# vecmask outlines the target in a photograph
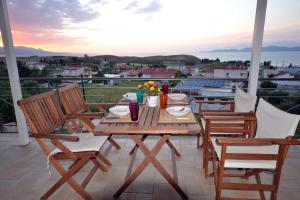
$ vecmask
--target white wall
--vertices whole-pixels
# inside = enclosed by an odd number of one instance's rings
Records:
[[[69,69],[65,69],[64,71],[64,75],[71,76],[80,76],[82,73],[84,76],[84,68],[83,67],[76,69],[71,69],[73,70]]]
[[[219,69],[214,69],[214,78],[247,78],[248,71],[246,70],[235,70]]]

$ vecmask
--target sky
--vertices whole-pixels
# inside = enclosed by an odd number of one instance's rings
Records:
[[[256,6],[256,0],[145,0],[8,0],[9,12],[15,45],[41,48],[48,51],[78,53],[93,55],[98,54],[133,55],[144,55],[163,54],[186,53],[224,48],[239,48],[251,46]],[[269,0],[268,4],[265,28],[264,45],[273,44],[277,45],[294,46],[300,44],[300,0]]]

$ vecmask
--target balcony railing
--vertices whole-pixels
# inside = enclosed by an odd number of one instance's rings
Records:
[[[242,82],[247,86],[247,79],[227,79],[205,78],[107,78],[103,77],[91,78],[63,78],[41,77],[23,77],[19,79],[21,81],[23,97],[25,97],[51,90],[56,90],[65,84],[72,82],[77,82],[81,87],[86,101],[90,103],[97,102],[117,102],[125,92],[135,92],[138,84],[142,84],[144,81],[151,80],[159,82],[167,82],[171,85],[170,90],[171,93],[176,92],[184,93],[188,95],[191,101],[198,99],[211,98],[208,96],[203,96],[199,91],[204,87],[194,88],[187,88],[183,89],[174,87],[181,81],[200,80],[220,80],[228,82]],[[264,98],[274,104],[280,105],[283,110],[293,113],[300,114],[300,83],[298,87],[289,87],[267,88],[258,88],[257,95],[260,97]],[[0,95],[0,103],[5,104],[7,109],[13,109],[13,104],[11,98],[10,99],[11,93],[10,87],[0,87],[1,94]],[[218,96],[214,95],[213,97],[219,99],[228,99],[233,98],[234,95],[228,96]],[[271,81],[295,81],[295,79],[271,79]],[[9,131],[12,128],[6,128],[8,131],[2,130],[2,132],[16,132],[14,131]],[[0,81],[9,79],[6,77],[0,77]],[[16,126],[13,123],[5,127]],[[259,79],[259,81],[265,81],[270,79]],[[226,89],[233,89],[235,88],[227,86]],[[33,83],[28,83],[28,81],[37,81]],[[300,135],[300,126],[298,130],[298,135]],[[105,82],[109,84],[104,85]],[[244,89],[247,90],[246,86]]]

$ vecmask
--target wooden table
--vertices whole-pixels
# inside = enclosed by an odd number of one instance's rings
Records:
[[[180,153],[176,149],[169,139],[170,139],[171,135],[187,135],[193,133],[200,133],[200,127],[198,123],[177,123],[159,123],[160,108],[156,107],[154,108],[146,107],[142,107],[142,111],[140,115],[138,123],[114,123],[100,124],[94,129],[95,135],[112,134],[119,134],[130,135],[131,139],[135,142],[135,146],[131,153],[132,155],[131,161],[129,166],[125,180],[123,184],[114,195],[115,198],[118,198],[125,190],[142,172],[146,168],[149,163],[152,163],[157,170],[181,196],[184,200],[189,198],[187,196],[181,188],[178,183],[176,164],[175,160],[175,156],[180,156]],[[156,158],[156,156],[159,152],[164,144],[166,144],[170,147],[171,151],[173,168],[173,178],[169,173],[163,166]],[[143,143],[148,135],[156,135],[161,137],[156,144],[153,149],[150,149]],[[136,169],[132,172],[133,163],[135,158],[136,153],[139,147],[145,156],[143,161],[138,165]],[[142,137],[138,137],[139,134]]]

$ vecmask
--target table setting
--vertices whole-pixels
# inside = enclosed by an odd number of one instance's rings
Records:
[[[191,109],[187,96],[184,94],[177,93],[169,94],[169,87],[166,83],[160,86],[153,81],[146,81],[143,85],[139,85],[136,93],[125,93],[121,98],[127,100],[126,104],[120,101],[116,106],[110,108],[108,114],[94,130],[95,136],[104,134],[119,135],[129,135],[135,145],[130,152],[131,157],[130,164],[123,183],[113,196],[117,199],[151,162],[157,170],[178,193],[184,199],[188,199],[188,197],[179,185],[177,170],[173,170],[173,177],[165,168],[156,157],[156,156],[164,145],[167,145],[171,151],[173,169],[176,169],[176,158],[181,156],[180,152],[175,147],[169,138],[173,135],[185,135],[199,133],[200,127]],[[133,170],[132,168],[136,153],[139,148],[144,153],[145,159]],[[158,136],[159,138],[155,146],[151,148],[144,144],[144,141],[149,135]]]

